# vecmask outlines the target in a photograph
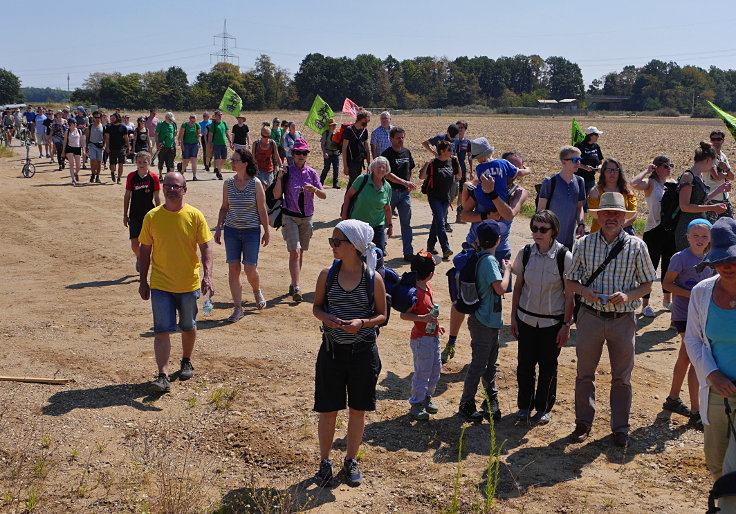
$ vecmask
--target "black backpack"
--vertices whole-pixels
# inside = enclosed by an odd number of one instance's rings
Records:
[[[280,175],[277,171],[273,183],[265,189],[266,203],[269,222],[270,226],[277,230],[282,226],[283,195],[287,187],[289,175],[288,172]],[[277,198],[274,195],[274,189],[278,180],[282,180],[282,196]]]
[[[569,250],[563,246],[556,254],[556,261],[558,269],[562,281],[563,289],[565,285],[564,270],[565,264],[565,260],[566,256]],[[525,269],[530,257],[532,248],[534,243],[529,244],[525,245],[522,251],[522,274]]]
[[[550,206],[551,204],[555,189],[556,184],[557,180],[554,180],[555,174],[548,178],[551,180],[549,196],[545,210],[551,210]],[[538,184],[535,184],[536,195],[535,200],[535,210],[538,210],[538,208],[542,183]],[[574,175],[573,179],[577,181],[580,188],[585,189],[585,182],[583,178],[578,175]],[[586,198],[588,194],[588,191],[585,191]]]
[[[661,209],[660,212],[660,224],[665,231],[674,231],[677,225],[681,212],[679,204],[679,194],[678,192],[679,178],[677,183],[669,182],[664,182],[664,193],[660,202]]]

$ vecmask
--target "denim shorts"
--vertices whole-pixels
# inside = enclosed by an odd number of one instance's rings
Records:
[[[260,227],[248,229],[235,229],[225,225],[224,228],[224,238],[226,253],[226,263],[241,262],[242,257],[242,263],[257,266],[260,246]]]
[[[200,289],[186,293],[173,293],[155,289],[151,289],[150,294],[153,314],[154,328],[154,334],[175,332],[177,327],[176,318],[177,310],[179,314],[179,322],[178,327],[184,332],[189,332],[196,328],[196,317],[198,310],[197,301],[200,296]]]
[[[89,143],[88,146],[89,158],[92,160],[96,160],[101,162],[103,159],[103,149],[96,146],[92,143]]]
[[[198,155],[199,143],[184,143],[182,150],[182,159],[196,158]]]
[[[228,155],[227,146],[225,145],[213,145],[213,158],[217,160],[218,159],[227,159]]]

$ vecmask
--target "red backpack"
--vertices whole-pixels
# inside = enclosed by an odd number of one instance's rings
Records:
[[[351,121],[347,123],[342,123],[339,129],[334,132],[332,136],[332,142],[337,145],[338,145],[341,150],[344,138],[344,133],[345,129],[353,124]]]

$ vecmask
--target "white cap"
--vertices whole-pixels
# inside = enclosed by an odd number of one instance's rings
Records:
[[[594,126],[589,126],[585,131],[585,135],[597,134],[599,135],[604,133],[598,129]]]

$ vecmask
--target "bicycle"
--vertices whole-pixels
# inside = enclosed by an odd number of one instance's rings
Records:
[[[35,174],[35,165],[31,161],[29,154],[31,146],[33,146],[33,139],[28,138],[22,141],[26,149],[26,155],[23,166],[21,171],[22,175],[26,178],[32,178]]]
[[[5,126],[3,129],[2,138],[4,142],[6,147],[8,147],[12,146],[13,133],[13,127],[11,127]]]

